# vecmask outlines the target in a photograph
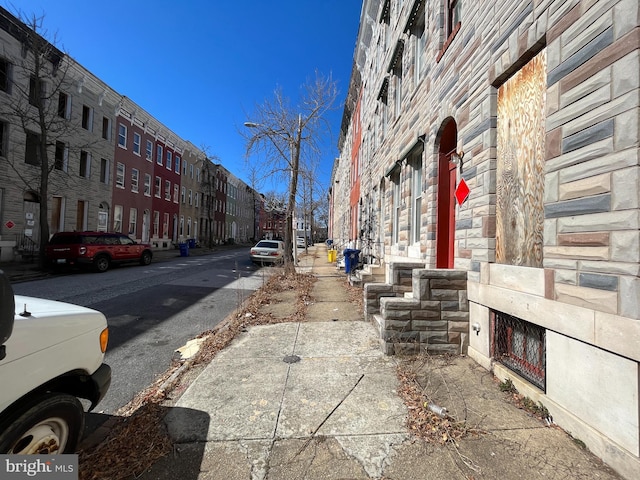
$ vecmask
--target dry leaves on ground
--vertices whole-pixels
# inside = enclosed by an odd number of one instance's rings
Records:
[[[428,408],[429,400],[418,380],[418,375],[412,365],[412,360],[407,359],[399,363],[396,371],[400,384],[399,393],[408,409],[407,426],[411,434],[428,442],[443,444],[450,442],[455,445],[458,440],[470,435],[477,435],[483,433],[481,430],[469,427],[464,421],[457,421],[447,415],[439,416]]]
[[[182,371],[182,362],[174,362],[170,368],[150,386],[141,392],[127,405],[117,412],[110,430],[105,439],[97,445],[80,452],[80,480],[122,480],[140,476],[160,458],[168,454],[172,450],[172,445],[162,420],[167,412],[167,407],[162,405],[172,386],[176,384]],[[209,362],[239,334],[251,326],[287,322],[304,321],[307,307],[311,300],[310,293],[316,278],[308,274],[295,274],[286,276],[282,272],[271,276],[262,288],[258,290],[218,328],[201,334],[205,339],[196,357],[191,361],[190,366]],[[295,313],[285,318],[276,318],[260,311],[262,306],[276,301],[276,294],[286,290],[294,290],[298,292]]]

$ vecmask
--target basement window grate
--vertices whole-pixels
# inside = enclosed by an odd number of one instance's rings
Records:
[[[494,359],[544,391],[546,390],[546,358],[545,329],[521,319],[501,312],[492,311],[492,355]]]

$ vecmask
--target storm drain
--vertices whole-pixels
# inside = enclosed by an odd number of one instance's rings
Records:
[[[291,364],[299,362],[301,359],[299,356],[295,355],[292,355],[284,357],[283,361],[286,363]]]

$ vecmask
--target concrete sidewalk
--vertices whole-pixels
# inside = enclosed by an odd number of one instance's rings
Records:
[[[312,272],[317,278],[306,321],[253,327],[234,340],[232,344],[213,359],[170,410],[164,421],[175,444],[174,453],[159,461],[139,479],[223,480],[364,479],[516,479],[619,478],[564,432],[543,423],[513,406],[499,389],[491,374],[466,357],[423,359],[420,367],[426,393],[432,401],[446,407],[454,421],[462,421],[486,433],[442,445],[432,444],[411,437],[405,424],[408,409],[397,394],[396,358],[382,356],[374,327],[362,320],[362,312],[347,299],[344,274],[328,263],[325,245],[317,245],[300,258],[300,270]]]

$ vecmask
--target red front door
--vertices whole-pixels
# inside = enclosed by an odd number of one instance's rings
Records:
[[[436,268],[453,268],[454,262],[455,220],[455,204],[454,195],[456,184],[456,166],[451,160],[451,153],[446,154],[440,154],[438,169],[437,217],[436,236]]]

